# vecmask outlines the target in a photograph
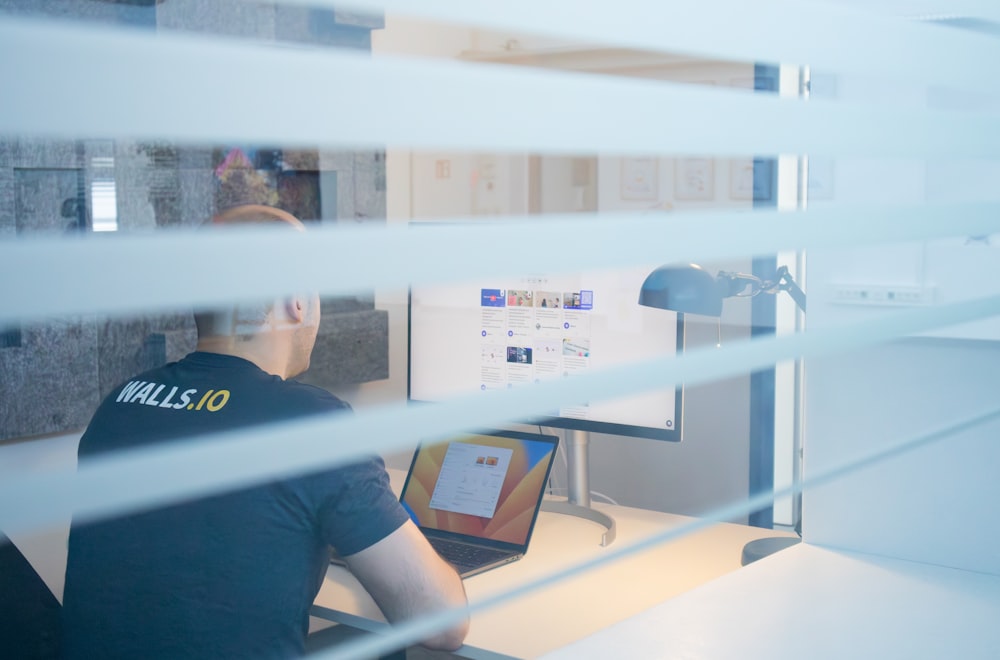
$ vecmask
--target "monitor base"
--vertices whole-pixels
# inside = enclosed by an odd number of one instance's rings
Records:
[[[608,546],[615,540],[616,534],[615,522],[613,518],[596,510],[566,501],[543,500],[540,510],[583,518],[602,525],[607,529],[602,535],[601,546]]]

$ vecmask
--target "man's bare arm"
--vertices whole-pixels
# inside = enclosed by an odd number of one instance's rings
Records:
[[[445,609],[465,606],[467,602],[463,584],[454,569],[439,556],[413,522],[408,520],[396,531],[368,548],[344,558],[349,568],[371,595],[389,621],[396,622]],[[425,647],[441,650],[455,650],[461,645],[468,631],[468,619],[460,624],[421,642]]]

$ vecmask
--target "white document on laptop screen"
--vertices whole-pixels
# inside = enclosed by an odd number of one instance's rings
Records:
[[[458,442],[452,442],[448,448],[430,500],[430,508],[488,518],[493,517],[513,453],[512,449]]]

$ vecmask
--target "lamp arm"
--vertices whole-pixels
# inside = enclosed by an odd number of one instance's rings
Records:
[[[717,276],[717,280],[721,288],[724,297],[751,297],[755,296],[764,290],[766,283],[754,275],[736,272],[720,271]],[[749,285],[750,291],[745,291]]]
[[[794,281],[787,266],[782,266],[776,271],[774,280],[762,280],[754,275],[736,272],[720,271],[716,280],[723,298],[728,297],[752,297],[762,293],[775,294],[779,291],[786,291],[801,310],[806,311],[806,295]],[[750,290],[746,291],[748,285]]]
[[[778,285],[776,289],[788,292],[798,307],[804,312],[806,311],[806,295],[798,285],[794,281],[789,272],[787,266],[781,266],[776,273]]]

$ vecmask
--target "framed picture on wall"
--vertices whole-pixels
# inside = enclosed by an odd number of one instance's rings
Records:
[[[472,215],[500,215],[504,207],[504,192],[502,179],[501,164],[499,157],[492,155],[483,155],[475,158],[473,174],[473,184],[471,196]]]
[[[643,201],[658,201],[659,185],[659,177],[658,158],[622,158],[621,170],[620,196],[622,200]]]
[[[733,200],[744,200],[748,201],[753,199],[754,168],[753,163],[753,159],[731,159],[729,173],[729,197]]]
[[[675,160],[674,187],[675,185],[674,197],[678,200],[713,200],[715,196],[714,181],[714,160],[706,158],[683,158]]]

